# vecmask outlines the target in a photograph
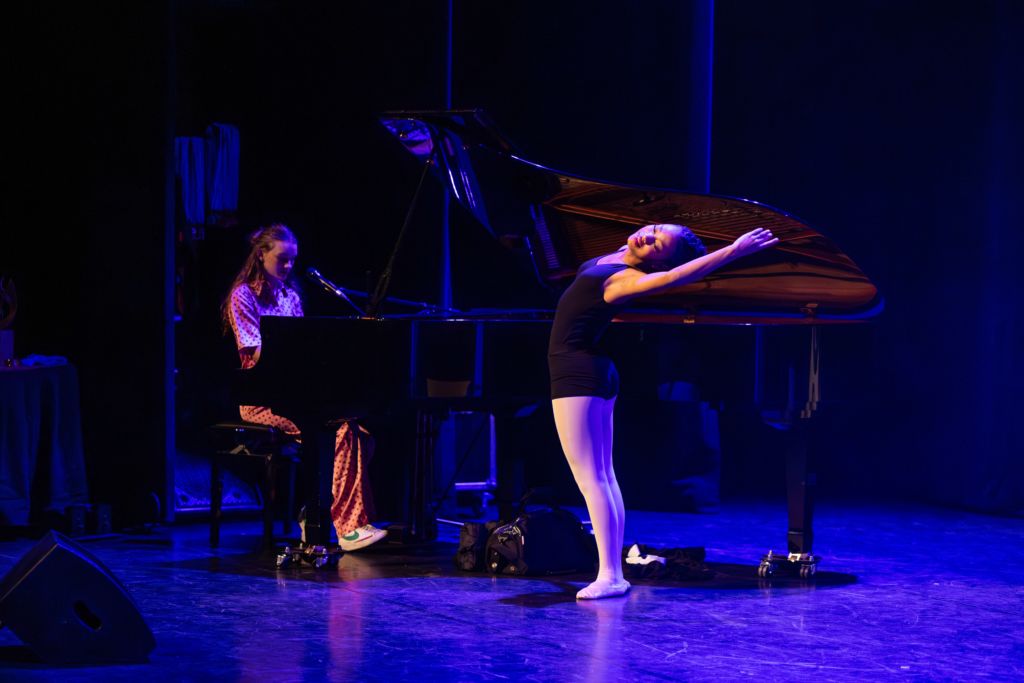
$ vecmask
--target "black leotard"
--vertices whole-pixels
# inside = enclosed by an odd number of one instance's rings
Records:
[[[586,262],[580,266],[575,280],[565,291],[558,302],[549,342],[548,358],[552,399],[575,396],[596,396],[608,399],[617,395],[619,384],[617,371],[610,358],[598,348],[598,341],[619,307],[605,302],[603,296],[603,283],[614,273],[629,267],[622,263],[596,264],[600,257]]]

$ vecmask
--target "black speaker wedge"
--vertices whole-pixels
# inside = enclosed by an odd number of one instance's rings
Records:
[[[55,664],[88,664],[145,662],[156,644],[152,633],[126,589],[100,561],[64,535],[51,531],[26,553],[0,582],[0,623],[8,628],[44,662]]]

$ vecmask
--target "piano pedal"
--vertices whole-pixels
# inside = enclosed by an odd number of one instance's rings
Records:
[[[805,579],[810,579],[815,575],[817,566],[821,558],[808,553],[790,553],[786,555],[776,555],[770,550],[761,560],[757,570],[758,578],[769,578],[778,574]]]

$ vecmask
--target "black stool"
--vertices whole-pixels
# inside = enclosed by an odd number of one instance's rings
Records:
[[[295,465],[298,461],[297,451],[298,445],[294,438],[271,426],[240,421],[219,423],[211,426],[208,431],[211,459],[210,546],[219,546],[220,524],[222,514],[223,492],[222,470],[224,462],[229,458],[246,457],[264,459],[264,471],[260,489],[262,498],[263,539],[264,547],[269,548],[273,546],[273,524],[274,508],[278,498],[276,482],[278,469],[283,465],[287,470],[286,510],[282,517],[282,534],[287,535],[291,530],[294,499]]]

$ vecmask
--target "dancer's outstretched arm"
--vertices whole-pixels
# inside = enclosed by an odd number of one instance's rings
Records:
[[[630,269],[606,281],[603,297],[606,302],[612,304],[620,304],[637,297],[655,294],[682,285],[702,279],[717,269],[734,260],[776,245],[779,241],[768,229],[758,228],[741,236],[732,244],[666,271],[646,274]]]

